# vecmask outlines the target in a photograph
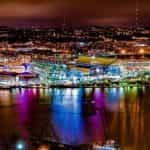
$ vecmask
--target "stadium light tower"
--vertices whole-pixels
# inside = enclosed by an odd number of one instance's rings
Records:
[[[66,27],[66,16],[63,17],[63,22],[62,26],[63,30],[64,31]]]
[[[136,19],[135,17],[136,24],[136,28],[140,27],[139,26],[139,19],[140,11],[139,4],[139,0],[136,0],[136,11],[135,9],[136,13]]]

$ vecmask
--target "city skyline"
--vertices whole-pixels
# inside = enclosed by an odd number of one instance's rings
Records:
[[[104,25],[110,25],[119,26],[136,25],[136,0],[131,1],[129,0],[124,1],[114,0],[94,0],[92,1],[86,0],[81,1],[77,0],[60,0],[62,1],[54,0],[49,1],[47,0],[40,1],[38,0],[31,0],[33,1],[25,0],[21,1],[17,0],[11,0],[13,1],[8,0],[4,1],[4,0],[0,2],[1,9],[0,10],[0,25],[17,26],[61,26],[64,22],[64,16],[68,26],[81,26]],[[149,0],[144,0],[142,1],[138,0],[138,9],[139,25],[148,25],[150,21],[149,17],[150,9]]]
[[[150,11],[150,6],[148,0],[91,0],[11,0],[0,0],[0,9],[0,116],[1,120],[0,127],[0,150],[103,150],[149,150],[150,144],[149,140],[150,134],[150,130],[149,126],[150,122],[150,103],[149,99],[150,95],[150,29],[149,25],[150,21],[149,15]]]

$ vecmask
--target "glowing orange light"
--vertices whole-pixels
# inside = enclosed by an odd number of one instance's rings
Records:
[[[144,53],[144,49],[142,47],[139,51],[140,54],[143,54]]]
[[[126,54],[126,50],[122,49],[121,52],[121,54]]]
[[[46,145],[42,145],[37,149],[40,150],[50,150],[50,147]]]

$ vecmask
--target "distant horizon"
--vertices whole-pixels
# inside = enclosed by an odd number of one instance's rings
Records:
[[[61,27],[71,28],[94,27],[123,27],[128,28],[145,27],[149,27],[149,23],[142,24],[138,24],[138,25],[137,27],[135,22],[131,22],[130,24],[126,23],[127,24],[96,24],[92,23],[94,24],[79,23],[75,23],[67,22],[66,20],[65,25],[63,21],[64,20],[60,20],[59,22],[54,20],[50,21],[46,19],[42,18],[43,19],[34,19],[18,20],[20,21],[15,20],[11,20],[11,19],[6,23],[0,20],[0,27],[4,26],[7,27],[13,27],[13,28],[17,27],[24,28],[28,27],[30,28],[35,27],[48,28],[46,27],[55,28],[63,28]]]
[[[111,27],[118,28],[145,28],[143,27],[148,28],[150,28],[150,26],[148,25],[141,25],[137,26],[133,24],[134,25],[67,25],[65,26],[66,30],[68,28],[88,28],[92,27],[103,28]],[[63,24],[61,25],[29,25],[31,24],[27,25],[29,24],[21,25],[10,25],[0,24],[0,27],[16,28],[64,28]]]

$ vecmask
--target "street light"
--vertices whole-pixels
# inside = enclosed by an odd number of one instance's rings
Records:
[[[139,51],[140,54],[144,54],[144,52],[145,52],[143,48],[142,47]]]
[[[122,49],[121,52],[121,54],[124,54],[122,55],[126,54],[126,50]]]

